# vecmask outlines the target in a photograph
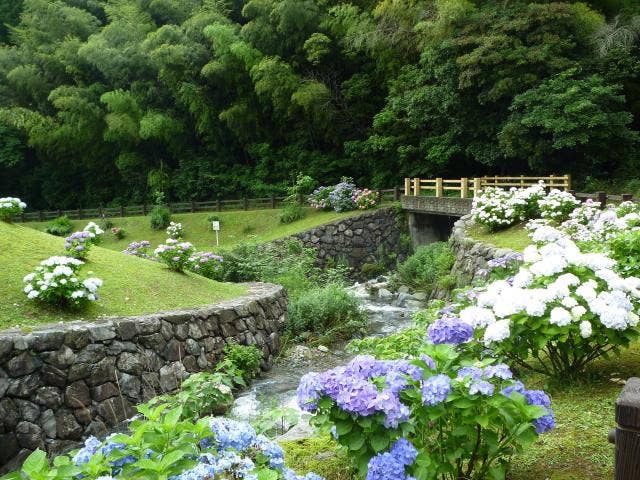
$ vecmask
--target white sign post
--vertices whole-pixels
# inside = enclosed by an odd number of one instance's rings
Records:
[[[220,222],[218,221],[212,221],[212,228],[215,232],[216,236],[216,245],[219,246],[219,240]]]

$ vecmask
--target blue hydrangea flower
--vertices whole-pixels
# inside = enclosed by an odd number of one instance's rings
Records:
[[[231,448],[240,452],[244,452],[255,443],[256,437],[256,432],[249,424],[220,417],[213,417],[210,422],[210,427],[216,438],[219,450],[225,450]]]
[[[509,367],[505,364],[498,364],[494,365],[491,365],[485,368],[483,374],[484,377],[489,379],[492,378],[498,378],[504,380],[508,380],[513,378],[513,375]]]
[[[519,381],[515,381],[514,384],[504,388],[501,391],[502,394],[508,397],[510,397],[513,392],[516,392],[520,394],[524,395],[526,391],[526,389],[523,383]]]
[[[265,435],[258,435],[254,446],[264,454],[269,460],[270,467],[280,470],[283,468],[285,463],[284,458],[284,451],[276,442],[269,440]]]
[[[300,380],[300,382],[297,388],[297,405],[303,410],[312,413],[317,409],[317,401],[320,397],[321,387],[320,376],[316,373],[312,372],[304,375]]]
[[[395,393],[388,389],[379,393],[375,401],[375,406],[376,410],[381,411],[386,415],[385,419],[383,423],[386,428],[398,428],[399,423],[407,421],[410,415],[410,409],[405,405],[401,403],[399,398]]]
[[[553,412],[547,407],[545,407],[549,413],[533,421],[536,431],[539,434],[545,433],[555,428],[555,418]]]
[[[73,457],[73,461],[75,465],[79,466],[88,462],[102,444],[103,443],[94,436],[91,436],[85,440],[84,447],[79,450]]]
[[[526,390],[524,395],[528,403],[532,405],[536,405],[548,407],[551,405],[551,400],[545,392],[541,390]]]
[[[473,328],[468,324],[459,320],[458,318],[448,317],[444,317],[431,324],[428,328],[427,333],[430,340],[433,344],[444,344],[444,343],[457,345],[469,341],[473,335]]]
[[[457,379],[462,380],[466,378],[470,378],[473,380],[478,380],[482,377],[483,371],[479,368],[471,366],[472,367],[463,367],[458,370]]]
[[[390,453],[386,452],[377,455],[371,458],[368,464],[368,468],[366,480],[402,480],[405,476],[405,465],[400,460]]]
[[[469,394],[474,395],[479,393],[488,396],[493,395],[495,389],[494,385],[489,382],[484,380],[474,381],[470,386],[469,390]]]
[[[435,370],[436,369],[436,365],[434,360],[429,356],[425,354],[421,354],[419,358],[428,365],[428,366],[431,370]]]
[[[435,405],[443,402],[447,397],[451,390],[451,380],[449,376],[443,374],[439,374],[431,377],[422,383],[422,400],[425,405]]]
[[[393,444],[389,452],[404,465],[408,466],[412,465],[417,457],[418,452],[414,446],[408,440],[404,438],[400,438]]]

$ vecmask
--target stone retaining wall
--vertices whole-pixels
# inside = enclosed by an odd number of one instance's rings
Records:
[[[159,394],[176,390],[181,380],[193,372],[211,369],[219,359],[225,343],[232,340],[242,344],[252,344],[262,349],[264,356],[262,368],[267,370],[280,347],[280,333],[285,324],[287,301],[286,294],[281,286],[257,283],[249,285],[249,293],[243,297],[208,307],[127,318],[108,319],[92,322],[73,322],[38,327],[34,332],[0,331],[0,471],[17,467],[31,450],[40,448],[54,454],[70,449],[88,435],[101,435],[134,414],[134,406]]]
[[[332,261],[346,259],[355,272],[355,278],[358,278],[363,264],[368,263],[375,263],[380,260],[379,255],[381,248],[385,253],[397,252],[400,244],[400,236],[403,230],[402,226],[394,209],[387,207],[368,212],[332,223],[320,226],[293,236],[301,241],[304,246],[317,249],[317,261],[319,266],[323,266]]]
[[[467,235],[467,228],[473,226],[474,222],[470,215],[465,215],[458,220],[454,225],[451,235],[450,240],[456,259],[451,272],[457,276],[457,287],[460,288],[469,285],[476,279],[478,270],[487,268],[487,262],[492,259],[501,257],[512,252],[512,250],[501,248],[475,240]]]

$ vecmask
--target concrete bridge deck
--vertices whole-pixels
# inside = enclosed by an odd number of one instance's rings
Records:
[[[402,208],[406,211],[412,213],[437,215],[441,215],[453,217],[460,217],[470,213],[472,205],[472,198],[442,197],[420,196],[414,196],[402,195],[401,200]]]

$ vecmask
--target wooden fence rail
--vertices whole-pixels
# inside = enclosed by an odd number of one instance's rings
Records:
[[[571,189],[571,179],[570,175],[557,176],[551,175],[546,177],[512,176],[488,176],[471,178],[449,179],[437,178],[433,179],[409,178],[405,178],[404,187],[405,195],[419,196],[425,194],[432,194],[432,196],[441,197],[446,196],[446,192],[459,192],[460,198],[469,198],[471,193],[475,196],[485,187],[515,187],[520,188],[534,185],[543,180],[547,187],[561,189],[567,191]]]
[[[181,202],[173,202],[168,204],[169,209],[174,213],[217,212],[239,210],[252,210],[275,209],[281,207],[287,197],[281,196],[221,200]],[[23,222],[36,221],[47,221],[65,215],[72,219],[94,219],[104,217],[143,216],[148,214],[153,207],[152,205],[144,204],[140,205],[111,207],[86,208],[46,211],[27,211],[14,220]],[[401,190],[398,186],[397,188],[377,190],[382,202],[396,201],[400,199]],[[298,200],[301,204],[305,202],[305,198],[301,196]]]

